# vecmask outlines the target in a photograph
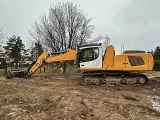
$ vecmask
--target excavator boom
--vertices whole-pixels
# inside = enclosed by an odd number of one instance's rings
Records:
[[[27,71],[26,73],[26,77],[32,76],[31,75],[35,72],[36,72],[37,69],[41,67],[44,63],[49,63],[58,61],[62,61],[75,60],[76,58],[77,51],[76,50],[66,49],[68,50],[64,53],[59,55],[54,56],[50,56],[48,52],[44,52],[38,57],[36,61],[35,61],[29,66]]]
[[[76,57],[77,51],[75,50],[68,49],[66,53],[54,56],[53,56],[46,58],[45,62],[48,63],[49,63],[57,61],[63,61],[76,60]]]

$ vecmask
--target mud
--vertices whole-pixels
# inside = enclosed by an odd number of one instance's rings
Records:
[[[80,79],[81,77],[79,73],[76,72],[74,73],[58,76],[42,76],[44,77],[37,76],[33,76],[29,78],[25,79],[20,78],[8,79],[0,78],[0,119],[3,120],[126,120],[131,119],[160,120],[160,78],[158,77],[159,73],[157,72],[153,72],[145,73],[150,77],[148,85],[118,85],[114,84],[110,85],[90,85],[84,86],[79,84]]]

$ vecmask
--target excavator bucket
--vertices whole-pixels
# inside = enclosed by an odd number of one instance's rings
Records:
[[[11,71],[7,71],[6,78],[10,79],[15,77],[20,78],[25,78],[26,76],[26,71],[22,70],[9,70]]]

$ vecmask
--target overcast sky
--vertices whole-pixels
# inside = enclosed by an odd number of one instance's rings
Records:
[[[84,11],[84,13],[88,14],[88,17],[93,17],[92,23],[96,28],[94,31],[93,37],[99,35],[107,35],[110,39],[110,43],[114,45],[117,52],[121,51],[121,47],[123,44],[125,49],[138,49],[142,50],[149,51],[153,49],[158,45],[160,46],[160,0],[67,0],[80,5],[80,9]],[[4,31],[8,37],[13,35],[20,36],[23,40],[27,41],[29,37],[28,30],[31,29],[31,25],[40,18],[43,14],[48,12],[50,6],[55,5],[59,2],[66,1],[66,0],[0,0],[0,27],[3,27]]]

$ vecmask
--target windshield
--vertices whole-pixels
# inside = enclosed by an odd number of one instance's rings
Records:
[[[86,62],[94,60],[98,58],[99,54],[99,52],[98,47],[93,47],[95,48],[90,48],[82,49],[80,55],[80,62]]]

